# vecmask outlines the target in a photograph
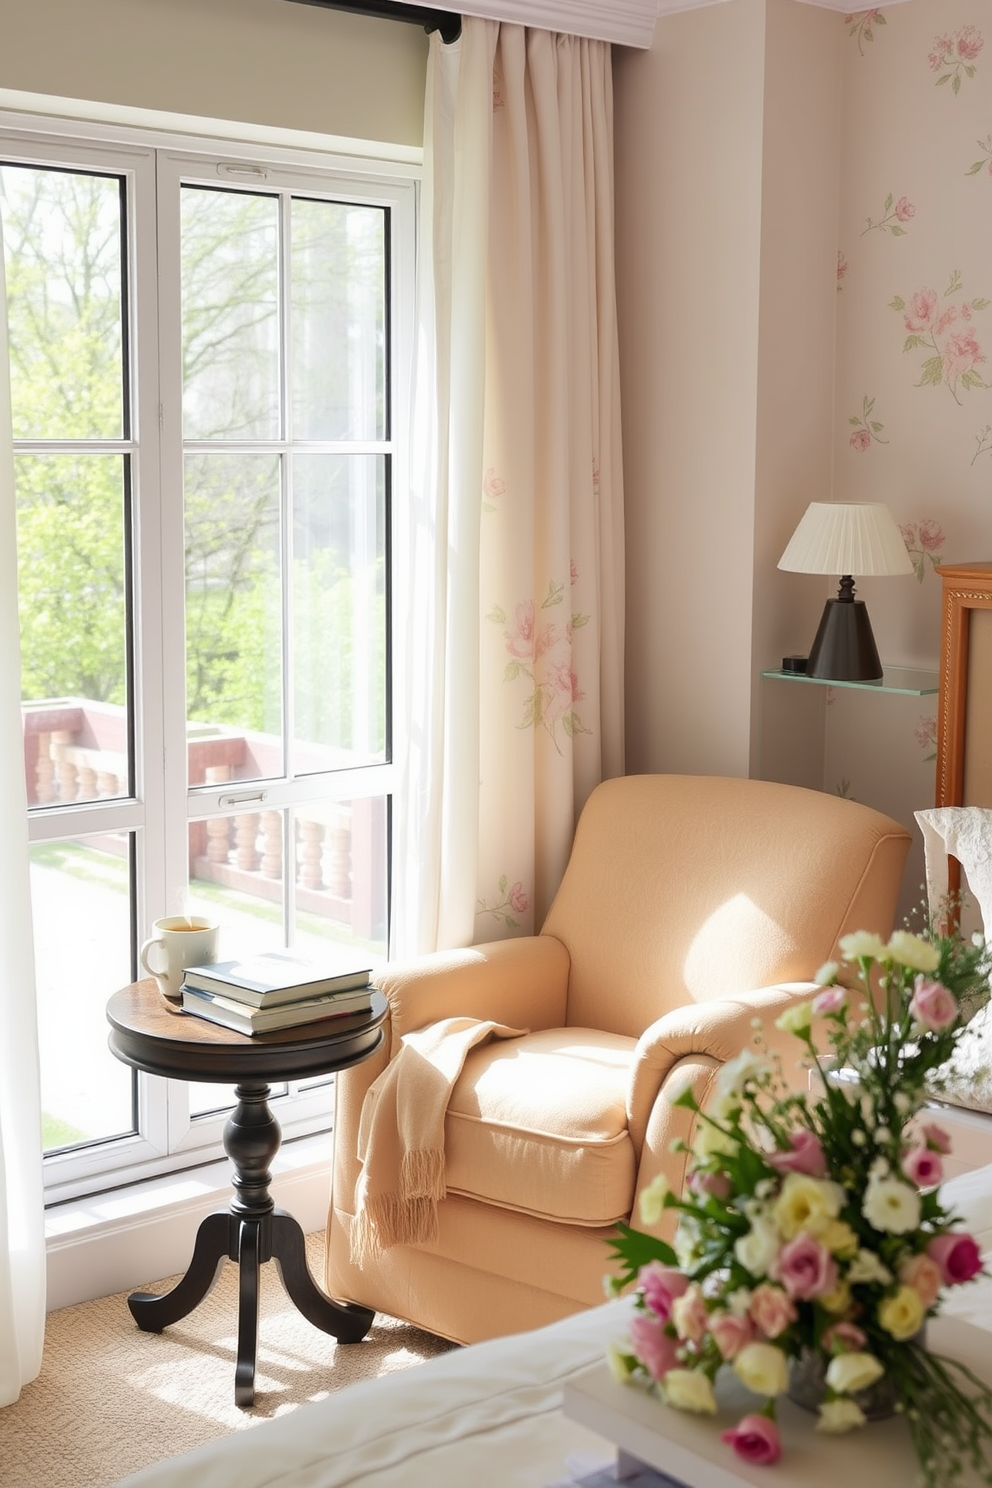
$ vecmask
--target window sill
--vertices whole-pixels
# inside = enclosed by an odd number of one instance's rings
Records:
[[[183,1272],[188,1265],[198,1224],[209,1212],[226,1206],[231,1192],[229,1163],[224,1160],[54,1206],[46,1212],[48,1311],[161,1280]],[[332,1138],[325,1132],[284,1143],[272,1164],[272,1192],[277,1204],[293,1214],[308,1234],[325,1226],[329,1195]]]

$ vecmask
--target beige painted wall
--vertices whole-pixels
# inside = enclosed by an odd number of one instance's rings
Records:
[[[0,88],[419,147],[422,143],[424,92],[428,37],[418,25],[369,19],[282,0],[0,0]]]
[[[763,690],[757,674],[789,651],[807,649],[825,594],[774,567],[807,502],[830,494],[841,52],[834,14],[786,0],[732,0],[660,20],[651,51],[616,53],[618,249],[628,566],[627,769],[765,775],[819,786],[822,776],[824,699]]]

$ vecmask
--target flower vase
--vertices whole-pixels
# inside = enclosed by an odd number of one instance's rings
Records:
[[[829,1359],[819,1350],[803,1349],[799,1357],[792,1361],[787,1397],[803,1409],[816,1413],[823,1402],[826,1391],[825,1375]],[[887,1419],[897,1413],[899,1401],[898,1385],[893,1375],[884,1375],[871,1385],[859,1391],[852,1391],[847,1397],[858,1406],[868,1422]],[[909,1340],[909,1344],[925,1347],[926,1341],[926,1324]]]

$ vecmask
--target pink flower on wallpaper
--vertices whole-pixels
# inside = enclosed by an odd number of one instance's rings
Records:
[[[946,540],[943,530],[935,519],[926,518],[916,523],[912,522],[900,524],[900,530],[913,564],[913,569],[918,581],[922,583],[925,575],[927,559],[933,569],[941,562],[941,551]]]
[[[574,560],[570,560],[570,583],[573,587],[577,583],[579,576],[577,565]]]
[[[871,43],[874,39],[874,27],[887,25],[886,20],[880,8],[876,7],[845,14],[844,23],[849,27],[848,34],[857,38],[859,52],[864,56],[864,43]]]
[[[865,394],[863,401],[862,415],[851,415],[848,422],[855,427],[855,432],[851,434],[849,441],[851,448],[860,453],[864,453],[870,448],[873,441],[883,444],[889,443],[880,436],[885,424],[871,417],[874,407],[875,399]]]
[[[925,356],[917,386],[947,386],[956,402],[961,403],[960,393],[976,388],[989,388],[978,369],[986,360],[976,332],[971,324],[974,313],[988,308],[990,300],[980,297],[953,299],[962,289],[961,273],[954,271],[942,298],[930,287],[917,290],[907,302],[899,295],[890,302],[890,307],[902,314],[908,335],[904,342],[903,353],[923,349]]]
[[[901,236],[906,234],[906,228],[901,225],[909,221],[915,216],[916,208],[904,195],[896,201],[892,192],[886,197],[880,217],[877,222],[870,217],[866,219],[866,226],[861,235],[862,237],[874,229],[889,233],[893,236]]]
[[[914,729],[914,733],[918,746],[925,751],[924,762],[934,761],[936,757],[936,745],[937,721],[935,716],[922,715]]]
[[[573,611],[562,627],[550,620],[538,623],[536,603],[532,600],[523,600],[515,606],[513,628],[508,627],[506,612],[501,606],[494,606],[486,618],[503,627],[504,642],[511,658],[504,669],[504,682],[511,683],[524,679],[527,684],[520,727],[546,730],[558,753],[562,753],[559,730],[568,737],[591,732],[583,723],[576,707],[586,696],[573,665],[573,632],[586,625],[591,616]],[[547,611],[564,604],[567,586],[551,580],[541,604],[541,611]],[[569,566],[571,582],[577,581],[578,571],[573,561]],[[484,912],[492,912],[491,906],[485,905]]]
[[[929,68],[940,75],[936,79],[937,87],[950,82],[952,92],[956,94],[960,91],[963,76],[973,79],[977,70],[975,63],[984,46],[983,36],[976,26],[969,24],[954,34],[937,35],[934,40],[928,59]]]
[[[497,510],[495,503],[506,491],[506,482],[496,471],[494,467],[489,467],[485,473],[483,483],[483,491],[484,497],[483,510],[489,512]]]
[[[526,914],[529,906],[529,896],[522,882],[518,880],[510,887],[507,875],[501,875],[497,888],[497,893],[492,904],[483,899],[477,901],[477,915],[487,914],[510,929],[519,928],[520,923],[514,916]]]

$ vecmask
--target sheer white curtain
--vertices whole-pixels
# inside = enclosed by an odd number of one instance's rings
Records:
[[[410,503],[401,505],[412,562],[409,591],[398,595],[404,622],[399,668],[398,736],[404,741],[408,810],[396,824],[395,954],[462,945],[539,928],[568,858],[577,811],[596,782],[623,771],[623,548],[618,355],[614,290],[612,87],[608,44],[466,17],[460,41],[449,49],[434,35],[428,76],[420,295],[420,346],[414,426],[420,441]]]
[[[20,679],[15,516],[3,256],[0,241],[0,843],[4,844],[0,856],[0,1406],[11,1403],[40,1370],[45,1318],[45,1266],[39,1084],[23,749],[20,713]]]

